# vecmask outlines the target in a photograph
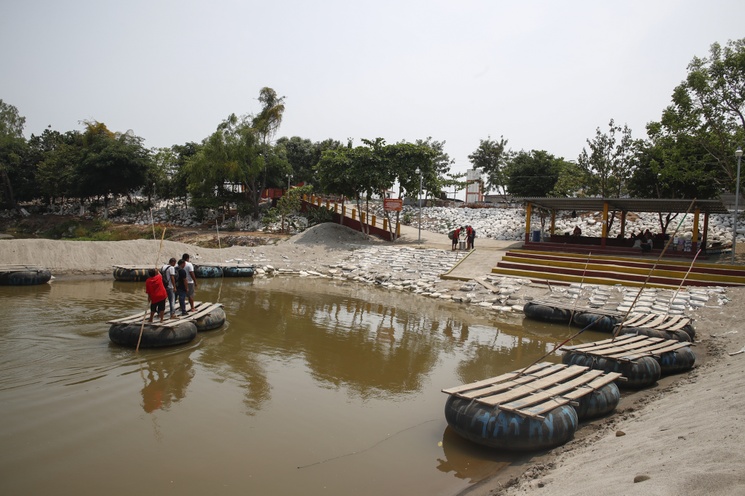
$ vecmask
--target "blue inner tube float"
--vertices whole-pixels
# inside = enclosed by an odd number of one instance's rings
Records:
[[[254,273],[254,266],[229,266],[223,268],[223,273],[225,277],[253,277]]]
[[[543,418],[526,417],[474,401],[450,394],[445,406],[445,416],[448,423],[459,435],[473,442],[493,448],[514,451],[535,451],[549,449],[562,445],[572,438],[577,428],[578,417],[574,408],[568,405],[562,405],[543,415]]]
[[[524,314],[529,318],[546,322],[566,324],[570,323],[571,319],[571,311],[566,309],[541,304],[533,302],[527,302],[523,308]]]
[[[589,355],[577,352],[569,351],[564,354],[562,358],[562,363],[569,365],[575,365],[586,366],[592,369],[602,370],[605,372],[616,372],[621,373],[625,380],[618,383],[620,387],[631,389],[640,389],[651,386],[657,382],[661,376],[661,367],[657,360],[650,356],[646,356],[629,361],[620,359],[611,359]]]
[[[116,267],[113,272],[114,277],[116,281],[133,282],[143,282],[147,280],[149,268],[136,268]]]
[[[620,391],[617,385],[613,381],[594,391],[583,396],[577,400],[578,405],[574,407],[577,413],[578,419],[581,421],[601,417],[615,410],[621,399]]]
[[[217,278],[223,276],[223,270],[221,267],[213,265],[194,265],[194,272],[197,278]]]
[[[38,285],[46,283],[50,281],[52,276],[51,271],[45,268],[35,267],[16,267],[14,268],[0,269],[0,285],[24,286],[33,285]]]
[[[111,341],[117,344],[133,348],[137,346],[141,328],[142,328],[142,337],[140,343],[140,348],[155,348],[180,345],[192,341],[197,335],[197,327],[193,322],[185,321],[170,327],[146,324],[143,328],[141,323],[127,324],[113,324],[109,330],[109,336]]]
[[[694,366],[696,357],[690,346],[687,346],[670,352],[662,353],[658,358],[662,373],[664,375],[682,372],[690,370]]]
[[[226,320],[226,315],[222,307],[216,307],[207,314],[199,318],[194,321],[198,332],[213,330],[223,326]]]
[[[577,312],[572,318],[572,323],[575,325],[584,329],[588,329],[600,332],[606,332],[611,333],[618,322],[616,318],[600,314],[596,314],[591,312]]]

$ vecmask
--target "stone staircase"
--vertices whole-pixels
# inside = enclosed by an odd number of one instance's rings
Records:
[[[615,255],[596,255],[556,252],[544,252],[532,250],[509,250],[492,270],[493,274],[527,278],[537,282],[547,282],[555,284],[570,284],[575,283],[634,286],[639,287],[644,285],[648,287],[675,288],[682,286],[745,286],[745,266],[703,263],[691,263],[685,260],[658,260],[645,257],[627,257]]]

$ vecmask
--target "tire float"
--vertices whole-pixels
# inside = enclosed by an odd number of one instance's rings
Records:
[[[197,278],[218,278],[223,276],[223,270],[221,267],[213,265],[194,265],[194,272]]]
[[[216,307],[208,313],[194,321],[198,332],[209,331],[221,327],[226,322],[226,315],[222,307]]]
[[[529,318],[546,322],[565,324],[571,323],[571,311],[566,309],[554,307],[533,302],[528,302],[524,305],[523,310],[524,314]]]
[[[655,384],[661,376],[661,367],[657,360],[649,356],[642,357],[629,361],[610,359],[603,357],[592,356],[581,353],[571,352],[565,352],[561,362],[568,365],[579,365],[606,372],[616,372],[621,373],[626,380],[620,382],[620,387],[631,389],[641,389]]]
[[[254,266],[227,266],[223,268],[223,273],[225,277],[253,277],[254,273]]]
[[[618,386],[612,382],[590,393],[583,396],[577,400],[578,405],[574,407],[577,413],[578,419],[581,421],[601,417],[615,410],[620,401],[621,397]]]
[[[113,273],[115,280],[119,281],[128,282],[143,282],[147,280],[149,268],[137,268],[119,267],[115,267]]]
[[[677,350],[663,353],[659,356],[658,360],[661,368],[662,374],[666,375],[676,373],[687,371],[693,368],[696,357],[690,346],[686,346]]]
[[[473,442],[493,448],[515,451],[535,451],[549,449],[564,444],[572,438],[577,428],[578,417],[574,408],[568,405],[562,405],[550,411],[541,418],[523,416],[460,397],[450,394],[445,406],[445,416],[448,423],[459,435]]]
[[[618,323],[616,318],[610,316],[588,312],[579,312],[574,314],[572,321],[573,324],[581,328],[601,332],[612,332],[614,328]]]
[[[34,285],[38,285],[46,283],[50,280],[52,276],[51,271],[45,268],[28,266],[29,267],[0,268],[0,285],[23,286]]]
[[[132,347],[136,347],[142,328],[142,336],[139,347],[144,348],[155,348],[173,346],[187,343],[193,340],[197,335],[197,327],[193,322],[185,321],[169,327],[154,325],[146,325],[143,327],[141,323],[125,324],[113,324],[109,330],[109,336],[111,341],[122,346]]]

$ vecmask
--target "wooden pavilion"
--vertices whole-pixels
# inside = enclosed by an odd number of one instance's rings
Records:
[[[534,209],[541,208],[550,212],[549,238],[540,243],[541,249],[551,249],[550,245],[554,243],[562,244],[565,248],[569,245],[575,245],[579,248],[584,247],[599,253],[606,251],[613,252],[618,250],[625,251],[630,250],[634,242],[626,236],[626,215],[630,212],[651,212],[664,214],[673,213],[689,214],[693,216],[693,228],[690,250],[686,250],[685,254],[674,251],[668,255],[693,256],[697,253],[699,246],[707,247],[706,236],[710,214],[730,214],[721,200],[675,199],[592,198],[525,197],[517,199],[524,202],[526,210],[525,235],[525,248],[537,248],[539,239],[531,239],[531,221]],[[556,234],[555,229],[556,214],[560,211],[569,211],[575,216],[580,212],[602,212],[601,229],[601,237],[575,236],[568,234]],[[609,212],[620,212],[620,233],[618,237],[609,238]],[[663,248],[666,241],[664,234],[654,241],[654,248],[658,250]],[[699,228],[703,213],[703,229]],[[703,239],[699,239],[699,232],[703,232]]]

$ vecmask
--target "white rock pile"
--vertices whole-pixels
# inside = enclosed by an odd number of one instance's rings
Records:
[[[459,226],[471,225],[477,231],[477,237],[485,237],[501,240],[524,240],[525,226],[525,210],[521,208],[470,208],[422,207],[422,229],[445,234]],[[579,226],[583,235],[599,237],[602,231],[602,212],[578,212],[576,219],[567,214],[556,218],[555,233],[571,233],[575,226]],[[709,218],[707,239],[711,243],[731,243],[733,223],[731,215],[712,214]],[[653,233],[661,232],[658,215],[654,213],[627,214],[625,235],[642,232],[648,229]],[[693,234],[693,215],[679,214],[670,221],[666,233],[671,234],[677,229],[676,236],[686,239],[691,239]],[[549,228],[550,219],[546,218],[542,226],[540,216],[534,214],[531,219],[531,231],[538,230],[546,234]],[[411,225],[418,225],[419,211],[417,207],[404,206],[404,214],[411,219]],[[737,228],[737,243],[745,242],[745,223],[739,218]],[[609,235],[614,238],[620,231],[620,217],[616,217],[612,224]],[[699,229],[703,229],[703,217],[699,222]]]

